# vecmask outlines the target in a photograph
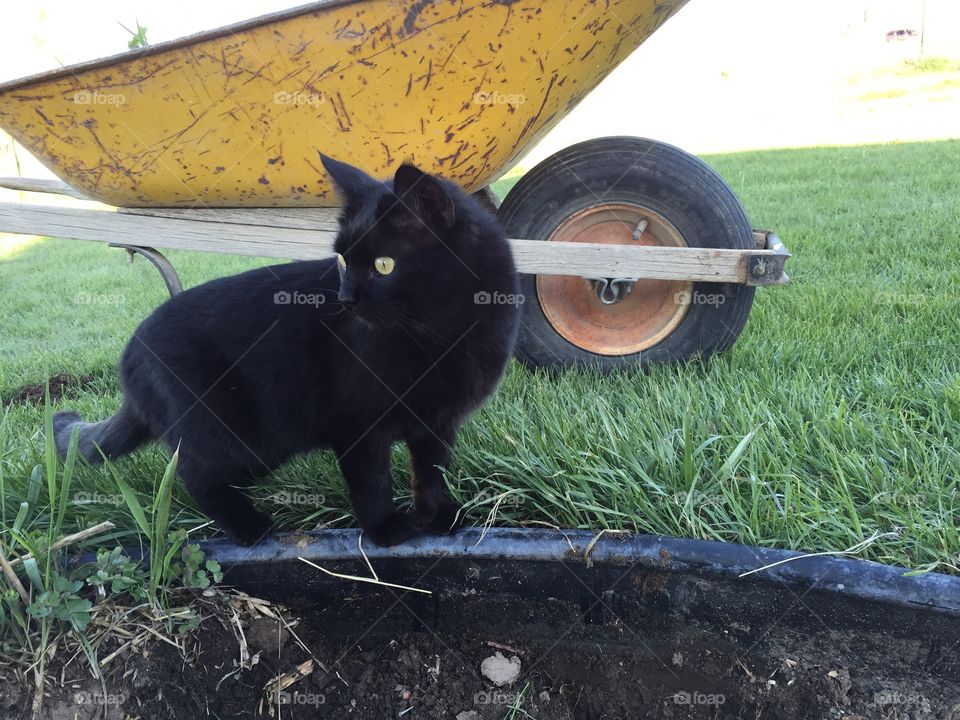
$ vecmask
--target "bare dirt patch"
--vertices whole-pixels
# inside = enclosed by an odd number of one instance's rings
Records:
[[[669,612],[651,613],[649,605],[629,606],[612,597],[592,609],[561,599],[528,599],[465,594],[456,599],[356,592],[346,584],[338,601],[321,605],[305,602],[284,613],[287,623],[268,616],[241,616],[245,642],[241,643],[230,612],[208,616],[182,652],[157,639],[124,654],[109,666],[103,685],[91,679],[82,662],[51,667],[50,678],[65,678],[50,685],[40,718],[224,718],[456,718],[460,720],[527,718],[567,720],[731,718],[806,719],[960,720],[960,685],[953,674],[957,653],[936,637],[898,638],[868,630],[805,630],[747,615],[722,627]],[[0,715],[12,718],[29,718],[32,689],[7,677],[0,681]],[[521,671],[517,681],[499,688],[481,673],[482,662],[497,652],[520,659]],[[458,612],[447,612],[455,600]]]
[[[75,391],[94,382],[94,377],[89,375],[77,377],[66,373],[57,373],[49,378],[46,382],[33,384],[26,384],[18,388],[7,398],[2,403],[4,407],[13,404],[43,404],[47,385],[49,385],[51,402],[55,402],[65,396],[68,391]]]

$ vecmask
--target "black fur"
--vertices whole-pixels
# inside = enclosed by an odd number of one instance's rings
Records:
[[[449,463],[457,429],[494,389],[512,352],[519,318],[518,306],[508,301],[519,289],[509,245],[494,217],[453,185],[404,164],[391,182],[379,182],[354,167],[321,157],[345,200],[336,247],[348,265],[343,273],[334,259],[284,264],[219,279],[186,291],[162,305],[138,327],[122,356],[119,375],[125,398],[117,415],[101,423],[83,424],[76,413],[62,411],[54,418],[58,451],[64,454],[74,425],[80,424],[80,454],[90,462],[117,457],[154,438],[180,449],[178,474],[203,511],[234,539],[250,545],[269,532],[272,521],[254,508],[239,487],[275,469],[291,456],[318,448],[331,448],[337,455],[360,526],[379,544],[395,544],[410,536],[416,526],[393,508],[389,450],[394,441],[406,441],[413,461],[415,507],[421,527],[442,533],[453,529],[458,509],[446,493],[440,469]],[[375,258],[394,258],[394,271],[384,276],[374,270]]]

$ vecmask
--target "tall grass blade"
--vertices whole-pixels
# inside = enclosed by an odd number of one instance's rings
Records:
[[[150,541],[151,538],[151,529],[150,524],[136,494],[126,481],[120,478],[111,466],[110,470],[125,502],[140,530]]]
[[[25,572],[30,582],[38,592],[44,592],[46,588],[44,581],[40,573],[35,557],[29,557],[24,560],[22,564]]]
[[[164,471],[155,500],[153,515],[153,531],[159,547],[163,544],[168,528],[173,483],[176,476],[176,469],[178,461],[179,446],[173,454]]]
[[[722,465],[718,474],[720,478],[727,479],[732,478],[745,452],[752,441],[763,425],[759,425],[745,436],[744,436]]]
[[[30,505],[27,501],[22,501],[20,505],[18,513],[14,521],[12,529],[14,534],[19,534],[23,526],[27,519],[29,513]]]
[[[69,445],[63,468],[60,490],[60,494],[55,521],[50,536],[52,540],[59,538],[66,510],[69,504],[69,495],[78,454],[79,436],[79,426],[75,426],[71,434]]]
[[[150,547],[150,589],[151,599],[155,602],[157,598],[157,593],[170,561],[173,555],[165,551],[168,529],[173,484],[175,477],[179,451],[179,446],[173,454],[161,479],[157,494],[155,498],[152,519],[152,531]]]
[[[37,507],[42,487],[44,483],[43,469],[40,464],[33,467],[28,484],[26,501],[32,507]]]
[[[50,401],[49,382],[45,389],[44,426],[45,430],[44,436],[47,486],[51,517],[55,511],[55,505],[57,494],[56,489],[57,453],[53,428],[53,414]]]

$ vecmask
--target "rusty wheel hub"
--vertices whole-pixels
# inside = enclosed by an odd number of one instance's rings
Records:
[[[618,278],[586,278],[556,275],[540,275],[536,279],[539,302],[547,319],[560,335],[579,348],[601,355],[617,356],[636,353],[656,345],[673,332],[686,315],[694,285],[689,281]],[[675,227],[659,214],[634,205],[611,203],[587,208],[566,219],[549,237],[550,241],[678,247],[687,245]]]

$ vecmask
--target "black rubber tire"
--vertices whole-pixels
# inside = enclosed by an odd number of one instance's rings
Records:
[[[750,223],[738,199],[722,178],[703,161],[671,145],[636,137],[608,137],[583,142],[560,151],[531,169],[509,192],[497,214],[509,237],[545,240],[570,216],[589,207],[612,202],[631,204],[659,213],[677,229],[689,247],[751,249],[756,247]],[[725,297],[723,303],[691,304],[685,317],[672,333],[657,344],[638,353],[616,356],[594,354],[571,343],[555,330],[540,307],[534,275],[522,275],[520,287],[525,299],[516,355],[524,364],[534,367],[589,367],[607,371],[655,363],[686,361],[697,356],[706,357],[731,347],[745,326],[756,288],[726,283],[695,283],[694,293],[720,293]]]

